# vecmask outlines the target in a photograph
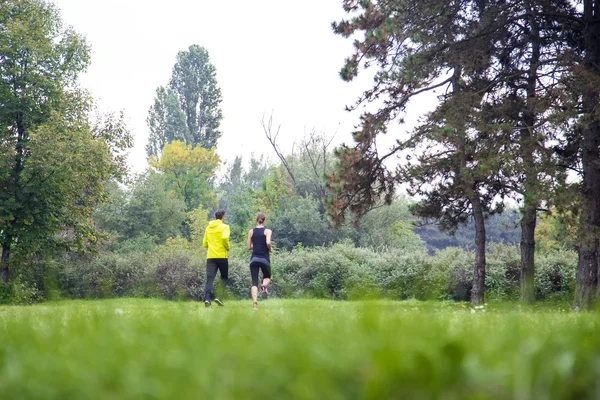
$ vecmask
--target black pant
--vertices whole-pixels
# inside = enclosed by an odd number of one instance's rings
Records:
[[[207,277],[205,289],[205,301],[212,301],[215,297],[213,291],[213,283],[217,273],[218,269],[220,273],[221,281],[225,286],[229,286],[228,271],[228,258],[210,258],[212,259],[207,259],[206,270]]]

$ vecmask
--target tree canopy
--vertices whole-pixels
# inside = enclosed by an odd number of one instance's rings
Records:
[[[197,45],[191,45],[187,51],[178,52],[170,81],[169,86],[157,88],[154,102],[149,111],[147,121],[150,132],[149,141],[146,149],[148,156],[160,156],[163,147],[174,140],[178,140],[191,145],[196,145],[209,149],[216,147],[218,141],[222,134],[219,128],[223,116],[220,106],[222,99],[221,92],[216,79],[216,68],[211,64],[208,52],[205,48]]]
[[[8,266],[11,250],[16,246],[37,248],[67,238],[61,242],[66,245],[83,245],[84,241],[95,242],[91,213],[105,196],[105,182],[112,176],[121,176],[124,170],[123,151],[131,145],[131,137],[120,116],[92,119],[92,102],[88,95],[77,87],[77,77],[89,64],[89,47],[84,38],[68,27],[63,27],[58,11],[53,4],[42,0],[10,0],[3,3],[0,18],[0,156],[0,241],[2,248],[0,271],[5,282],[9,279]]]
[[[590,271],[598,269],[593,254],[598,251],[600,177],[598,143],[600,133],[597,115],[598,47],[600,8],[597,1],[585,0],[581,9],[567,1],[446,1],[430,0],[415,3],[403,0],[382,1],[344,1],[344,10],[353,16],[333,25],[334,31],[347,38],[356,34],[355,51],[347,60],[341,71],[342,78],[352,80],[363,66],[375,68],[374,83],[350,110],[370,102],[376,110],[363,112],[360,125],[353,137],[356,144],[338,149],[339,168],[329,179],[329,186],[336,194],[328,207],[335,221],[340,224],[349,216],[363,214],[382,200],[390,203],[397,185],[406,183],[424,199],[415,209],[420,215],[440,217],[449,226],[465,221],[469,213],[477,220],[477,255],[474,276],[481,291],[485,277],[485,216],[502,208],[502,198],[513,197],[521,203],[522,299],[533,299],[534,232],[538,212],[567,197],[557,193],[564,189],[565,171],[583,165],[580,263],[579,286],[577,303],[589,305],[598,280]],[[423,92],[438,92],[439,104],[433,112],[423,116],[417,128],[390,149],[384,151],[377,147],[377,135],[385,134],[393,121],[401,121],[411,100]],[[474,302],[481,302],[484,294],[474,289]],[[389,167],[393,159],[401,163],[398,168]],[[408,157],[408,162],[401,162],[400,155]]]

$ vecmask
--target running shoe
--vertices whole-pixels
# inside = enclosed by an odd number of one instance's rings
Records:
[[[217,298],[215,298],[214,301],[217,305],[222,306],[220,307],[224,306],[224,303],[220,300]]]
[[[261,288],[261,295],[263,299],[269,298],[268,297],[268,290],[266,286],[262,285]]]
[[[210,308],[211,306],[211,302],[207,300],[204,302],[205,308]]]
[[[257,309],[258,307],[258,303],[254,302],[253,305],[253,309]]]

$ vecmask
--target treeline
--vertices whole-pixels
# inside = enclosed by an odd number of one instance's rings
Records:
[[[338,149],[339,166],[328,182],[336,194],[329,209],[338,224],[361,215],[381,202],[391,203],[396,186],[404,184],[422,200],[414,209],[415,216],[437,219],[446,230],[454,230],[470,218],[474,221],[474,260],[472,301],[477,304],[484,301],[488,263],[486,257],[487,216],[501,212],[508,199],[516,199],[520,205],[521,298],[533,302],[535,295],[536,226],[541,211],[561,220],[561,235],[578,249],[577,286],[574,305],[575,309],[592,307],[597,297],[600,266],[600,108],[600,2],[596,0],[573,1],[456,1],[427,0],[418,2],[357,0],[343,2],[349,19],[332,24],[335,33],[355,40],[355,49],[341,70],[342,79],[352,80],[363,67],[374,69],[374,83],[351,109],[370,103],[353,138],[355,144]],[[438,101],[433,111],[422,115],[417,126],[390,149],[377,148],[377,138],[404,117],[409,103],[417,96],[427,92],[436,94]],[[390,169],[391,159],[398,160],[398,165]]]

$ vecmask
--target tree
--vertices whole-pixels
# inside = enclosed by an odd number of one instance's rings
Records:
[[[9,280],[8,262],[13,248],[54,242],[59,232],[66,232],[72,243],[83,245],[84,239],[93,242],[95,238],[91,217],[92,211],[105,196],[105,183],[110,176],[119,175],[124,169],[122,151],[131,145],[131,136],[117,116],[93,124],[90,117],[91,101],[85,94],[77,90],[77,77],[89,64],[89,49],[84,39],[70,28],[63,28],[58,11],[52,4],[42,0],[10,0],[3,3],[0,14],[0,111],[0,235],[2,254],[0,265],[0,277],[5,282]]]
[[[580,238],[578,268],[576,281],[575,308],[591,308],[594,304],[600,288],[598,284],[600,272],[600,117],[598,113],[600,109],[600,100],[598,96],[600,89],[600,0],[583,0],[583,9],[581,14],[577,17],[575,29],[581,33],[581,55],[573,65],[574,73],[577,83],[575,89],[576,93],[581,100],[581,112],[577,129],[577,134],[572,136],[577,145],[580,156],[582,171],[582,185],[581,189],[582,203],[582,209],[580,221]]]
[[[324,133],[318,134],[314,128],[300,140],[292,146],[291,154],[284,154],[276,141],[282,126],[273,127],[273,114],[266,122],[264,114],[261,123],[265,135],[286,171],[295,194],[302,197],[312,197],[319,201],[319,212],[324,215],[326,211],[326,203],[330,193],[327,187],[325,176],[333,170],[333,153],[330,148],[335,136],[330,137]]]
[[[570,102],[568,91],[562,81],[567,69],[564,63],[569,36],[561,25],[547,19],[548,13],[573,13],[573,6],[566,1],[544,2],[532,0],[523,0],[504,8],[503,34],[494,49],[494,67],[502,73],[495,80],[494,89],[487,92],[482,119],[487,131],[497,140],[505,143],[498,157],[501,161],[503,185],[521,202],[521,299],[531,303],[535,297],[534,283],[535,229],[538,213],[557,197],[554,192],[562,173],[558,168],[559,164],[554,148],[566,127],[563,120],[565,110]]]
[[[359,99],[358,105],[377,100],[381,106],[376,113],[364,113],[360,130],[354,134],[356,146],[339,151],[340,173],[329,181],[338,194],[330,207],[336,220],[343,220],[347,211],[361,215],[383,196],[389,202],[396,184],[409,178],[413,183],[429,185],[430,205],[415,210],[442,213],[446,217],[460,217],[468,208],[478,222],[475,227],[480,234],[476,260],[484,260],[485,228],[483,214],[494,212],[493,204],[481,203],[482,198],[491,201],[511,194],[522,199],[522,290],[525,301],[533,299],[533,280],[534,230],[537,212],[557,171],[550,144],[558,139],[550,127],[568,104],[565,100],[565,85],[560,83],[565,71],[565,52],[560,51],[570,39],[563,29],[574,10],[568,1],[549,2],[539,1],[422,1],[417,5],[401,0],[387,2],[347,1],[344,8],[349,12],[361,11],[358,17],[333,25],[337,33],[348,36],[358,31],[365,33],[364,39],[356,41],[356,51],[342,70],[342,78],[349,80],[355,76],[361,63],[379,66],[374,86]],[[439,97],[441,104],[434,113],[428,115],[414,136],[380,157],[375,147],[376,135],[385,132],[389,122],[401,118],[408,102],[418,94],[445,87],[447,92]],[[429,141],[429,152],[416,158],[429,166],[428,182],[410,173],[411,169],[389,172],[383,161],[407,149],[417,150],[424,141]],[[445,144],[440,151],[436,152],[436,145]],[[435,190],[437,184],[443,185],[443,190]],[[477,289],[472,293],[482,299]],[[559,24],[551,18],[561,17]]]
[[[469,218],[469,220],[463,225],[458,226],[455,232],[450,232],[446,230],[440,230],[438,225],[440,221],[432,220],[419,220],[415,222],[416,227],[415,231],[425,243],[430,253],[449,247],[460,247],[471,251],[474,250],[474,238],[475,230],[473,218]],[[511,246],[518,246],[520,239],[520,229],[518,228],[520,219],[520,213],[518,209],[508,207],[501,213],[490,215],[486,218],[486,240],[488,245],[492,243],[500,243]]]
[[[259,209],[256,199],[256,193],[263,181],[268,176],[270,166],[265,161],[263,156],[257,158],[252,154],[250,158],[250,164],[248,170],[243,167],[242,162],[243,160],[241,156],[237,156],[227,170],[224,178],[220,184],[218,192],[219,208],[226,210],[227,214],[227,219],[230,223],[232,240],[239,241],[245,241],[248,229],[254,224],[254,216],[259,211],[266,211]]]
[[[191,45],[187,51],[178,52],[168,88],[158,87],[153,106],[149,110],[147,122],[151,132],[148,145],[146,149],[148,156],[159,156],[164,145],[176,140],[180,140],[186,144],[203,147],[209,149],[216,147],[222,132],[218,129],[223,116],[220,106],[222,99],[221,91],[216,81],[216,68],[211,64],[208,52],[205,48],[197,45]]]
[[[213,190],[213,181],[216,170],[220,164],[220,160],[214,149],[208,150],[200,146],[187,145],[180,141],[174,141],[163,148],[161,160],[151,159],[152,166],[165,175],[165,181],[167,186],[176,196],[184,201],[188,212],[198,207],[210,209],[216,205],[216,196]]]
[[[343,146],[338,152],[338,172],[330,176],[329,183],[336,196],[328,207],[338,225],[345,220],[347,212],[360,216],[382,200],[391,204],[397,182],[410,182],[415,192],[426,197],[422,205],[415,208],[419,215],[441,218],[447,226],[454,227],[472,214],[476,222],[476,251],[472,297],[474,304],[483,302],[485,274],[485,234],[484,213],[493,212],[493,199],[500,192],[491,182],[497,173],[494,163],[485,162],[495,149],[479,133],[474,114],[483,97],[488,79],[485,72],[490,64],[489,44],[495,39],[497,31],[488,28],[490,18],[498,11],[484,2],[443,2],[434,0],[414,3],[400,0],[384,3],[350,1],[345,3],[345,11],[352,12],[362,9],[361,16],[334,25],[334,31],[346,37],[357,31],[365,31],[364,40],[355,42],[356,52],[347,61],[341,72],[342,78],[349,80],[356,76],[361,60],[377,64],[381,71],[376,74],[374,88],[366,91],[359,103],[383,99],[383,105],[376,113],[363,113],[360,129],[354,133],[355,147]],[[418,94],[446,86],[446,94],[439,96],[440,104],[408,140],[402,142],[381,156],[376,145],[376,136],[386,132],[387,125],[403,113],[410,100]],[[388,171],[385,160],[407,149],[410,155],[417,155],[417,163],[393,172]]]
[[[164,146],[173,141],[177,140],[189,143],[192,139],[188,136],[184,112],[181,109],[177,95],[171,88],[160,86],[156,91],[156,95],[153,106],[150,108],[147,123],[150,129],[150,133],[146,150],[149,157],[153,155],[159,157]]]
[[[409,209],[410,203],[406,197],[398,197],[388,206],[383,206],[374,208],[361,217],[358,226],[358,237],[360,246],[376,249],[386,249],[391,248],[410,249],[423,247],[424,243],[419,236],[414,231],[413,217]]]
[[[102,206],[96,214],[95,218],[100,228],[116,234],[120,242],[142,236],[152,237],[157,244],[164,243],[167,239],[175,236],[179,233],[179,229],[186,218],[184,201],[177,198],[165,188],[165,177],[153,171],[148,171],[137,176],[133,181],[131,187],[124,190],[117,185],[113,184],[111,190],[111,196],[108,202]]]

